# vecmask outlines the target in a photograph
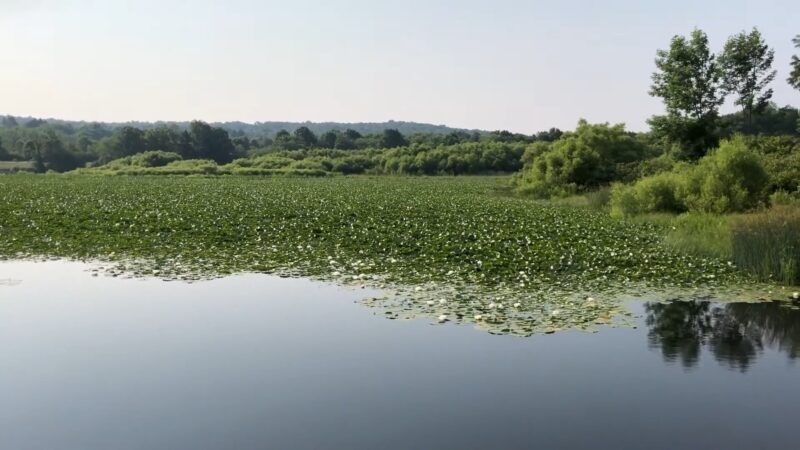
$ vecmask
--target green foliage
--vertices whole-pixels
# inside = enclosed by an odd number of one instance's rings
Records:
[[[755,207],[764,202],[769,178],[757,153],[749,149],[741,136],[731,140],[723,141],[720,147],[699,162],[698,166],[686,172],[686,182],[683,186],[684,191],[682,195],[689,210],[720,213],[747,210]]]
[[[719,91],[719,85],[722,75],[714,54],[710,52],[707,35],[699,29],[695,29],[688,38],[678,35],[672,38],[669,50],[658,50],[656,61],[657,71],[653,74],[650,95],[662,98],[668,111],[669,115],[697,119],[715,116],[718,108],[725,100]]]
[[[173,162],[181,160],[183,158],[178,154],[173,152],[157,151],[148,151],[146,152],[139,153],[130,157],[130,164],[135,166],[144,167],[161,167]]]
[[[753,208],[765,202],[769,178],[761,162],[760,156],[754,151],[748,148],[744,138],[736,137],[721,144],[719,148],[700,160],[697,165],[678,165],[671,171],[643,178],[632,185],[616,185],[612,190],[611,206],[613,215],[624,216],[654,212],[673,212],[692,211],[718,213],[741,211]]]
[[[719,59],[719,63],[723,72],[723,88],[726,93],[733,93],[737,95],[736,104],[741,106],[746,116],[750,117],[766,108],[774,90],[766,88],[776,76],[777,71],[773,70],[774,52],[766,43],[758,30],[754,28],[750,33],[742,32],[729,38]]]
[[[393,148],[400,147],[408,145],[408,142],[402,134],[398,130],[394,129],[386,129],[383,133],[381,140],[381,148]]]
[[[773,206],[800,206],[800,191],[792,192],[788,192],[781,190],[772,193],[769,198],[769,204]]]
[[[503,180],[491,177],[431,177],[412,179],[401,177],[250,178],[238,177],[110,177],[58,175],[0,177],[0,257],[55,256],[108,261],[116,271],[132,274],[187,279],[241,272],[273,272],[383,285],[387,293],[397,290],[405,295],[389,295],[373,304],[397,315],[425,314],[446,307],[451,318],[484,315],[507,331],[522,334],[607,323],[618,308],[618,288],[629,292],[639,286],[687,286],[714,289],[727,287],[744,279],[720,261],[680,255],[662,244],[658,230],[650,226],[617,221],[593,210],[553,207],[494,193]],[[589,294],[598,297],[588,308],[584,298]],[[435,306],[426,305],[427,298],[436,299]]]
[[[665,243],[672,248],[682,253],[704,257],[711,257],[726,261],[730,261],[732,257],[731,229],[730,224],[731,216],[720,215],[705,213],[685,213],[676,217],[671,221],[665,239]]]
[[[787,77],[787,81],[790,85],[796,89],[800,90],[800,59],[797,55],[793,55],[791,61],[791,67],[792,69],[788,78]],[[800,48],[800,35],[797,35],[792,41],[796,48]]]
[[[800,137],[774,136],[767,137],[759,136],[745,137],[748,147],[753,149],[760,155],[765,169],[770,176],[770,182],[769,191],[783,190],[789,192],[794,192],[800,190]]]
[[[592,125],[581,119],[574,133],[567,133],[558,140],[550,144],[536,143],[527,149],[522,159],[525,163],[522,173],[515,180],[516,191],[540,198],[571,194],[576,192],[594,188],[620,179],[623,175],[625,165],[639,160],[648,152],[643,144],[624,129],[624,125],[596,124]]]
[[[733,258],[736,265],[764,280],[776,281],[787,284],[800,284],[800,207],[780,206],[759,213],[744,216],[735,221],[732,226],[732,238]]]

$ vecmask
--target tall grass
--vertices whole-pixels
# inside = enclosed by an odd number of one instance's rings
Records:
[[[800,207],[792,206],[777,206],[768,210],[739,217],[731,225],[731,235],[733,259],[738,267],[755,275],[763,280],[769,280],[792,285],[800,284]]]
[[[703,213],[685,213],[674,218],[671,223],[665,241],[670,246],[684,253],[707,257],[713,257],[726,260],[732,260],[732,244],[730,223],[732,216]]]

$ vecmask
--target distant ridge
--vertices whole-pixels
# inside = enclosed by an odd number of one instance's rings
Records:
[[[404,135],[420,133],[447,134],[454,132],[470,132],[487,133],[486,130],[456,128],[447,126],[416,122],[390,120],[385,122],[294,122],[272,121],[249,123],[240,121],[218,122],[209,122],[211,125],[225,129],[232,137],[244,135],[255,137],[271,137],[281,130],[292,132],[303,125],[317,135],[332,130],[339,130],[352,129],[362,134],[371,134],[380,133],[387,129],[396,129]],[[99,124],[112,129],[124,126],[130,126],[145,129],[167,125],[182,128],[188,127],[190,121],[158,121],[152,122],[140,121],[120,122],[78,121],[49,118],[44,119],[31,117],[11,116],[21,125],[35,119],[44,120],[53,125],[68,125],[79,127],[91,124]]]

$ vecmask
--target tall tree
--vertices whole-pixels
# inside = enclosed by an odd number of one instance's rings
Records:
[[[716,113],[724,98],[719,91],[722,74],[718,66],[715,55],[710,52],[707,35],[701,30],[695,29],[688,38],[678,35],[673,37],[669,50],[658,50],[655,63],[658,69],[652,76],[650,95],[662,98],[669,114],[700,119]]]
[[[384,148],[393,148],[408,145],[408,143],[404,136],[396,129],[385,129],[382,136],[381,141],[381,146]]]
[[[710,52],[706,33],[696,28],[688,38],[678,35],[672,38],[669,50],[658,50],[655,62],[658,70],[653,74],[650,95],[662,98],[667,110],[667,116],[655,116],[649,120],[654,135],[663,139],[673,146],[677,157],[695,159],[701,157],[718,142],[715,133],[715,129],[719,106],[724,102],[724,94],[721,89],[722,73],[717,63],[715,55]]]
[[[297,144],[304,148],[312,148],[316,146],[317,142],[317,137],[309,128],[305,126],[301,126],[294,131],[294,138]]]
[[[796,89],[800,90],[800,58],[796,55],[792,55],[791,65],[792,69],[790,75],[787,80],[790,85]],[[798,35],[792,40],[795,45],[795,47],[800,48],[800,35]]]
[[[198,121],[191,122],[189,132],[192,139],[192,146],[198,157],[211,159],[220,164],[228,163],[234,159],[235,148],[229,137],[228,132],[221,128],[215,128],[204,122]]]
[[[770,49],[758,30],[754,28],[750,33],[742,32],[729,38],[720,57],[719,62],[723,72],[723,88],[726,93],[732,93],[737,95],[736,104],[742,107],[742,111],[750,125],[754,113],[759,113],[767,107],[774,91],[767,87],[774,79],[777,72],[771,68],[774,60],[774,50]]]

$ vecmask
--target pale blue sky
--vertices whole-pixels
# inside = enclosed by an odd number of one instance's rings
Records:
[[[570,130],[581,116],[593,122],[625,122],[631,129],[644,129],[646,117],[663,111],[660,101],[647,95],[656,49],[667,47],[671,37],[699,27],[707,32],[716,51],[728,36],[756,25],[776,51],[775,102],[800,105],[800,94],[785,84],[794,35],[800,34],[800,0],[640,1],[624,0],[588,1],[373,1],[137,0],[0,0],[0,113],[89,120],[120,121],[131,120],[356,121],[413,120],[468,128],[505,129],[527,133],[555,126]]]

